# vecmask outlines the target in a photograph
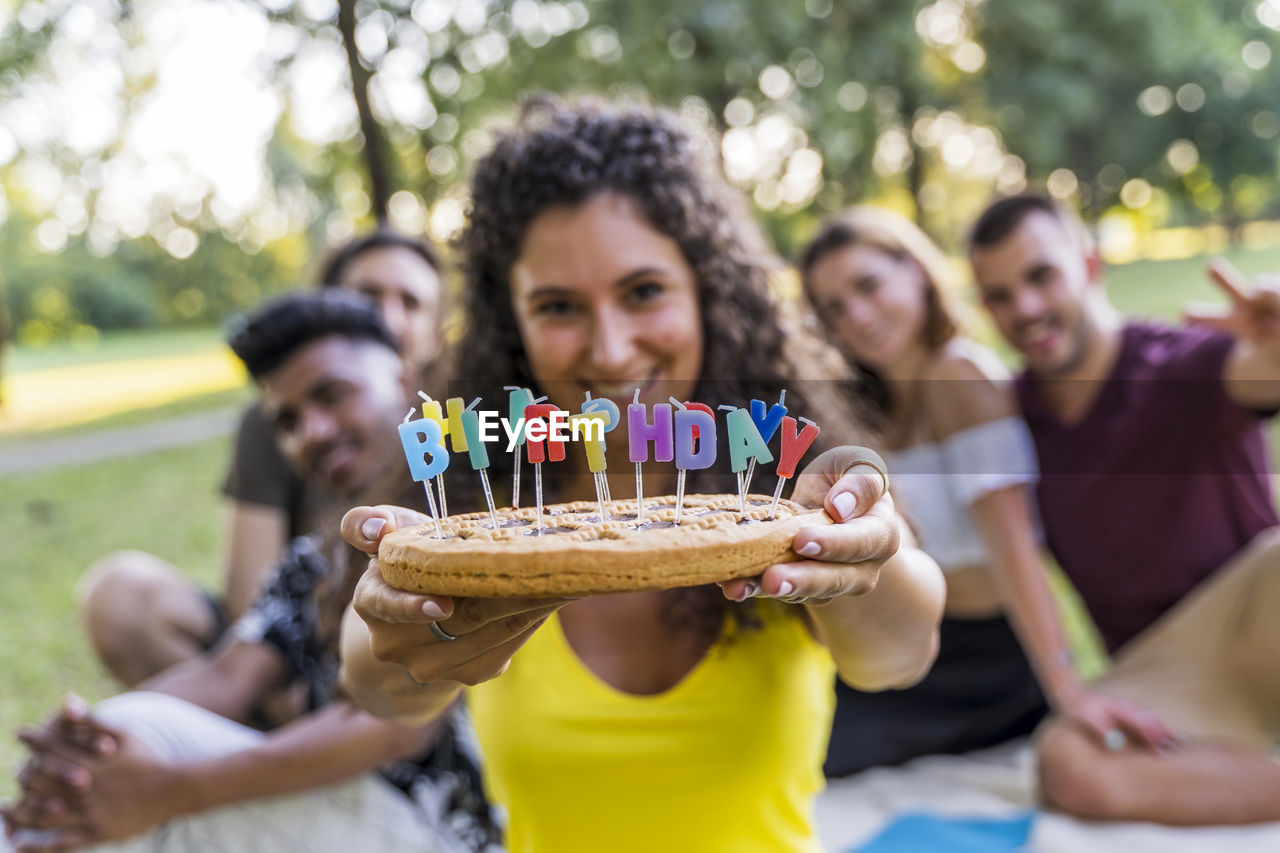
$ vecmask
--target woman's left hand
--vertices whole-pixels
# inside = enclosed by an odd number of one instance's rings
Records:
[[[866,594],[875,588],[882,565],[897,553],[899,542],[899,520],[883,474],[884,464],[878,455],[863,447],[841,446],[819,455],[798,474],[792,500],[807,506],[824,508],[837,524],[804,528],[794,537],[793,550],[807,560],[773,565],[758,577],[729,581],[721,584],[727,598],[740,601],[756,595],[812,604],[823,604],[841,596]]]

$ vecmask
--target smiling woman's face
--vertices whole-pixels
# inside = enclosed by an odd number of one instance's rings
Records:
[[[541,390],[560,408],[577,411],[587,391],[594,397],[609,397],[624,408],[639,387],[644,404],[666,402],[669,395],[681,400],[691,399],[701,369],[704,345],[695,277],[675,241],[650,226],[627,197],[605,192],[575,207],[551,207],[532,220],[511,274],[513,308],[531,368]]]

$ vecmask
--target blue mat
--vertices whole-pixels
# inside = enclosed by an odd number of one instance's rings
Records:
[[[900,816],[884,828],[880,833],[860,847],[848,849],[847,853],[1008,853],[1024,849],[1029,840],[1036,811],[1027,811],[1008,818],[963,818],[924,813],[908,813]]]

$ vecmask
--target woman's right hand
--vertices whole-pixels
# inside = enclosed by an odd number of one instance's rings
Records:
[[[458,598],[415,594],[395,589],[383,579],[376,555],[381,538],[392,530],[430,521],[428,516],[395,506],[356,507],[343,516],[342,534],[350,544],[371,556],[368,568],[356,587],[353,603],[355,611],[368,626],[371,654],[380,661],[395,663],[407,669],[414,679],[422,684],[444,682],[472,685],[494,678],[505,671],[514,653],[551,614],[572,599],[498,598]],[[433,622],[442,634],[457,638],[446,641],[432,627]]]

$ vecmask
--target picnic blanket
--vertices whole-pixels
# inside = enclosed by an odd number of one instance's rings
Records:
[[[832,782],[817,802],[817,819],[828,853],[997,853],[1026,850],[1042,853],[1200,853],[1227,850],[1237,853],[1273,853],[1280,850],[1280,823],[1233,827],[1173,828],[1149,823],[1081,821],[1041,810],[1035,800],[1033,754],[1026,738],[993,748],[960,756],[928,756],[896,768],[878,768]]]

